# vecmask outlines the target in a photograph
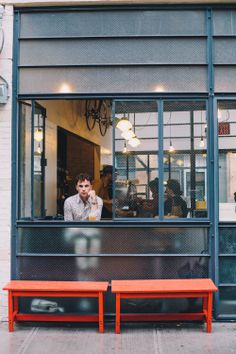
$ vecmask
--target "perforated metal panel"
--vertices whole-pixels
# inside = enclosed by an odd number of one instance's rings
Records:
[[[157,11],[139,10],[103,11],[95,10],[90,11],[43,12],[31,13],[25,13],[21,15],[21,29],[20,34],[21,38],[54,37],[68,37],[81,36],[90,37],[110,36],[169,35],[202,35],[206,33],[205,22],[205,15],[204,11],[183,11],[167,11],[161,10]]]
[[[236,89],[236,71],[234,66],[216,66],[215,69],[215,91],[218,92],[231,92],[235,93]]]
[[[189,254],[208,254],[208,233],[207,229],[201,228],[182,228],[178,227],[170,228],[142,228],[138,227],[126,228],[102,228],[97,228],[20,228],[18,242],[18,254],[40,254],[44,253],[49,254],[121,254],[154,254],[158,253]]]
[[[110,281],[113,279],[135,279],[190,278],[204,278],[208,276],[208,257],[142,257],[138,256],[130,257],[66,257],[61,256],[57,257],[18,257],[18,272],[19,279],[38,280],[72,280],[95,281]]]
[[[190,39],[184,38],[175,39],[163,38],[141,39],[132,38],[126,39],[115,38],[111,39],[102,39],[58,40],[44,40],[21,41],[20,61],[20,65],[27,65],[40,66],[51,65],[55,66],[60,65],[95,65],[124,64],[128,65],[139,64],[206,64],[206,43],[205,39]]]
[[[83,94],[90,93],[104,94],[115,93],[192,92],[207,92],[207,84],[206,37],[198,37],[206,35],[205,16],[205,11],[151,10],[92,10],[26,13],[21,13],[20,44],[20,65],[38,67],[40,69],[20,69],[20,83],[19,88],[20,94],[38,94],[73,93]],[[97,67],[87,68],[66,68],[65,65],[80,66],[97,65]],[[25,41],[26,38],[37,39],[32,41]],[[41,66],[53,66],[44,70]],[[57,70],[56,66],[63,66]],[[66,92],[63,88],[66,83]],[[113,69],[110,65],[116,65]],[[168,64],[173,66],[168,68]]]
[[[236,33],[236,12],[234,9],[230,10],[224,10],[220,9],[222,10],[214,10],[213,13],[213,35],[217,36],[220,35],[235,35]]]
[[[236,228],[231,228],[230,227],[226,228],[220,229],[219,242],[219,249],[220,253],[229,254],[235,254],[236,257]]]
[[[120,67],[108,68],[104,67],[96,68],[57,68],[27,69],[20,69],[19,73],[20,83],[19,89],[21,94],[62,93],[117,93],[170,92],[207,92],[207,71],[205,67],[196,67],[186,66],[170,67],[166,66],[160,67],[131,67]]]
[[[228,38],[220,39],[216,38],[214,42],[214,60],[215,64],[236,64],[236,39],[234,38]]]
[[[236,287],[224,287],[219,290],[220,301],[219,302],[219,311],[222,315],[223,314],[231,316],[236,313]]]
[[[234,283],[236,286],[236,255],[233,257],[220,257],[219,268],[219,274],[220,282],[223,283],[229,284],[230,283]]]

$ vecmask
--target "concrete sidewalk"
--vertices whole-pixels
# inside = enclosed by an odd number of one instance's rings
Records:
[[[76,353],[100,354],[169,354],[182,353],[189,354],[193,353],[206,354],[225,354],[236,353],[236,323],[213,323],[213,330],[211,334],[205,333],[205,325],[198,323],[138,324],[122,324],[121,335],[115,335],[114,330],[114,324],[106,324],[105,330],[105,334],[99,334],[96,325],[91,325],[55,326],[42,325],[39,327],[33,327],[32,323],[16,325],[14,333],[9,333],[6,322],[0,323],[0,354],[72,354]]]

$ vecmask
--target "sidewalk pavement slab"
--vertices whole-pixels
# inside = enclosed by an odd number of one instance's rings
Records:
[[[15,331],[11,333],[8,332],[7,322],[0,322],[0,354],[82,354],[193,354],[225,354],[236,353],[236,322],[214,322],[212,333],[206,333],[204,325],[200,323],[157,323],[153,324],[147,323],[124,323],[121,327],[121,334],[116,335],[114,332],[114,323],[109,323],[105,325],[105,334],[99,334],[96,324],[72,324],[54,325],[42,324],[35,326],[35,323],[25,323],[15,325]]]

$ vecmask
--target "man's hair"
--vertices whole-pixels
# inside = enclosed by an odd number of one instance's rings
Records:
[[[92,178],[89,174],[85,173],[81,173],[77,175],[75,179],[75,183],[76,185],[79,181],[83,181],[82,182],[86,180],[90,182],[91,184],[92,182]]]
[[[158,187],[159,179],[156,177],[155,179],[150,181],[149,184],[149,188],[153,190],[155,189],[158,193],[158,189],[159,185]]]
[[[178,196],[182,195],[182,193],[181,189],[180,184],[177,180],[173,179],[170,179],[167,181],[167,185],[166,186],[174,192],[174,194],[178,195]]]

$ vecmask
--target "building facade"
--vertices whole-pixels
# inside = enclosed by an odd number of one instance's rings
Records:
[[[211,277],[219,287],[215,300],[215,319],[236,319],[235,287],[236,283],[236,194],[235,142],[236,130],[235,69],[236,5],[211,3],[161,4],[156,1],[138,4],[114,2],[60,3],[38,3],[22,1],[15,3],[5,2],[1,12],[2,40],[0,83],[9,97],[0,105],[1,183],[1,280],[2,286],[10,277],[18,279],[83,280],[106,280],[119,279]],[[63,203],[65,198],[75,193],[73,179],[79,171],[87,171],[97,181],[101,167],[108,164],[114,166],[110,193],[111,205],[110,214],[98,221],[67,222],[63,218]],[[127,304],[127,312],[150,311],[153,307],[166,310],[174,307],[183,312],[188,306],[199,307],[198,302],[180,301]],[[56,303],[64,312],[78,311],[94,311],[94,302],[60,302]],[[114,298],[109,294],[106,300],[106,314],[113,315]],[[20,305],[27,311],[38,311],[30,299]],[[1,296],[1,317],[6,317],[6,295]],[[118,128],[121,121],[130,124],[127,130]]]

